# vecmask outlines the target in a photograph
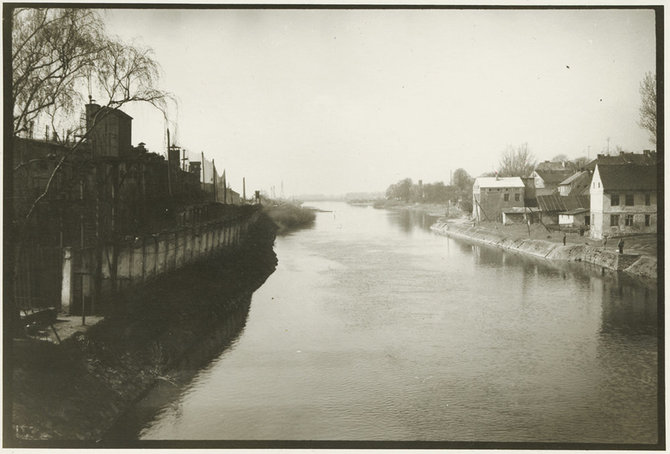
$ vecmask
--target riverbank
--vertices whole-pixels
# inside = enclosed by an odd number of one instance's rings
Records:
[[[507,235],[503,232],[475,225],[462,219],[452,221],[441,220],[431,226],[431,230],[438,234],[454,237],[549,260],[590,263],[609,270],[621,271],[646,281],[657,282],[657,257],[640,253],[627,252],[620,255],[617,250],[593,244],[587,238],[581,237],[578,244],[573,237],[565,246],[550,234],[547,240]]]
[[[179,364],[211,334],[217,332],[241,311],[247,311],[252,292],[259,287],[274,270],[277,258],[272,249],[276,228],[265,216],[251,228],[251,239],[243,248],[187,267],[118,297],[114,311],[85,333],[76,333],[60,345],[33,339],[16,339],[7,351],[12,380],[4,396],[11,396],[11,435],[6,433],[5,446],[28,447],[52,447],[88,445],[105,446],[97,443],[133,403],[158,382],[176,380],[180,372]]]
[[[446,204],[424,203],[417,203],[405,202],[397,200],[390,200],[385,199],[375,201],[372,205],[375,209],[407,210],[421,212],[436,217],[457,218],[463,216],[462,210],[455,206]]]
[[[264,205],[263,210],[278,227],[278,234],[284,234],[294,230],[311,226],[314,222],[316,217],[315,210],[313,209],[290,203],[282,203],[274,205]]]

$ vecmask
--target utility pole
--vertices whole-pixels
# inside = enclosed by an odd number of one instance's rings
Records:
[[[205,188],[205,161],[204,152],[201,152],[202,166],[202,185],[203,191]]]
[[[168,166],[167,164],[168,178],[168,190],[169,196],[172,196],[172,192],[171,171],[170,149],[170,133],[168,128],[167,131],[167,160]]]
[[[243,199],[246,204],[246,188],[245,177],[243,177]]]
[[[213,184],[214,202],[218,201],[217,200],[217,176],[214,159],[213,159],[212,163],[213,171]]]
[[[223,175],[223,183],[224,191],[223,195],[224,199],[224,204],[227,204],[227,189],[226,176],[226,172],[224,168]]]

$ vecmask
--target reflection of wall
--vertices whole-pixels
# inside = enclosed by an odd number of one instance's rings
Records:
[[[629,279],[622,275],[615,275],[609,278],[602,278],[602,322],[601,331],[605,333],[641,334],[656,335],[657,331],[657,315],[658,293],[656,288],[636,285]]]

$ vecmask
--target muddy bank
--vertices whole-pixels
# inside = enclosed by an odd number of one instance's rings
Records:
[[[561,244],[537,239],[514,239],[468,224],[439,221],[431,226],[431,230],[439,234],[476,242],[503,249],[521,253],[550,260],[589,263],[609,270],[622,271],[643,280],[657,282],[657,260],[653,257],[628,254],[618,254],[618,252],[584,244],[569,244],[565,246]]]
[[[54,447],[95,445],[133,403],[157,382],[173,380],[185,364],[192,368],[189,357],[203,342],[217,344],[206,349],[211,352],[223,347],[241,331],[223,329],[234,320],[245,320],[252,294],[274,270],[277,260],[272,248],[276,227],[265,217],[253,226],[252,240],[243,248],[167,275],[131,293],[119,296],[115,302],[114,311],[85,334],[78,334],[59,345],[25,339],[15,340],[11,352],[11,388],[5,395],[10,396],[12,433],[6,434],[5,446],[34,447]],[[196,362],[208,356],[198,355]],[[244,324],[235,322],[236,328]],[[221,331],[229,334],[217,335]]]

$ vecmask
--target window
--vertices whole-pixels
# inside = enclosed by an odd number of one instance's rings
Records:
[[[634,222],[634,218],[632,214],[625,216],[625,226],[633,226]]]
[[[611,215],[610,220],[610,226],[618,226],[619,224],[619,215]]]
[[[645,226],[648,227],[650,226],[650,215],[645,215]]]
[[[520,201],[520,194],[516,193],[518,194],[515,194],[515,201]]]
[[[626,194],[625,197],[625,205],[628,206],[633,206],[634,204],[634,194]]]
[[[507,194],[504,194],[504,201],[509,201],[509,194],[505,193]]]
[[[614,193],[612,194],[611,195],[611,206],[616,206],[620,204],[619,195],[619,194]]]
[[[645,204],[646,206],[650,206],[651,193],[646,193],[645,196]]]
[[[584,217],[584,220],[585,226],[589,226],[590,224],[590,219],[588,215]]]
[[[601,187],[600,182],[597,183],[597,184],[598,189],[599,188]]]

